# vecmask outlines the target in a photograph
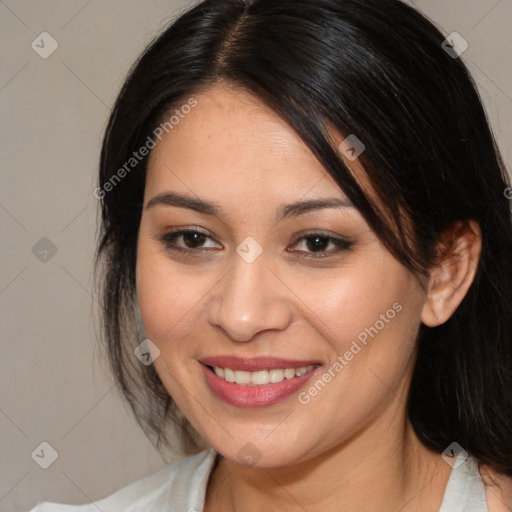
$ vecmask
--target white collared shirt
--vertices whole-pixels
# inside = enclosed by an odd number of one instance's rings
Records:
[[[130,484],[107,497],[98,501],[83,505],[70,505],[47,502],[42,502],[29,512],[203,512],[204,502],[208,480],[216,460],[217,452],[210,448],[166,467],[151,475]],[[478,463],[470,456],[460,464],[462,453],[456,457],[445,492],[442,504],[439,512],[488,512],[484,485],[478,470]]]

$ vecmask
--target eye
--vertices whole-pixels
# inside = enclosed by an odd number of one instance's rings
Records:
[[[302,243],[302,246],[306,248],[306,251],[290,251],[293,252],[305,252],[314,256],[307,256],[310,257],[326,257],[339,252],[350,249],[352,247],[353,243],[345,239],[331,236],[322,232],[313,232],[301,237],[296,240],[295,244]]]
[[[185,229],[167,233],[155,239],[162,242],[167,250],[194,253],[201,249],[219,248],[219,244],[214,241],[212,237],[205,233],[196,229]],[[299,238],[295,241],[293,245],[301,244],[306,250],[293,250],[289,251],[308,254],[313,258],[326,257],[339,252],[350,249],[353,243],[343,238],[334,237],[322,232],[313,232]],[[204,245],[208,240],[212,241],[214,245]],[[177,241],[181,241],[180,245]]]
[[[189,252],[194,251],[195,249],[210,248],[213,246],[207,246],[203,245],[207,239],[213,240],[210,236],[196,229],[186,229],[168,233],[158,238],[165,245],[166,249]],[[182,245],[177,245],[176,243],[180,238],[182,241]]]

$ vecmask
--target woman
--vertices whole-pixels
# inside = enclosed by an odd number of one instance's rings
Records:
[[[447,39],[418,12],[396,0],[206,0],[181,16],[149,47],[134,66],[116,102],[105,135],[96,195],[101,201],[103,222],[96,263],[103,263],[104,334],[114,375],[142,427],[159,449],[169,445],[173,422],[192,455],[81,510],[296,511],[494,511],[511,509],[512,463],[512,300],[510,183],[475,87],[459,55],[460,40]],[[45,503],[33,510],[79,510],[70,506]],[[138,314],[145,333],[137,333]]]

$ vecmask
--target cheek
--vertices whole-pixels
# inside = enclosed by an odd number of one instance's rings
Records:
[[[143,243],[139,247],[137,259],[137,270],[136,274],[138,299],[142,318],[147,336],[159,346],[172,335],[173,340],[194,313],[204,294],[204,274],[195,272],[195,277],[191,278],[190,271],[177,269],[176,265],[163,253]]]
[[[384,337],[388,334],[394,339],[404,329],[409,328],[403,318],[412,315],[416,321],[419,313],[416,307],[410,307],[410,296],[415,286],[411,275],[399,265],[391,260],[379,265],[367,261],[360,265],[355,265],[324,276],[316,280],[307,280],[296,294],[304,305],[303,312],[307,319],[339,355],[349,349],[353,340],[358,340],[362,345],[377,336]],[[294,286],[299,286],[297,278]],[[405,307],[407,301],[409,305]]]
[[[190,378],[189,374],[192,369],[188,345],[185,340],[196,322],[194,318],[200,306],[204,286],[199,282],[205,275],[196,273],[195,281],[185,272],[181,271],[162,253],[143,244],[138,251],[136,279],[137,283],[137,292],[141,316],[146,335],[160,350],[160,356],[155,359],[154,364],[156,370],[167,390],[182,410],[189,410],[188,395],[183,392],[183,385],[178,383]]]
[[[328,345],[328,349],[324,352],[328,361],[324,377],[328,379],[330,391],[326,393],[318,392],[314,387],[322,390],[322,385],[315,383],[305,391],[301,403],[315,402],[317,407],[331,412],[333,425],[349,411],[359,411],[361,417],[373,414],[392,394],[390,390],[396,389],[413,362],[413,352],[419,327],[422,304],[422,293],[412,275],[393,259],[385,262],[385,273],[379,265],[367,265],[359,269],[353,268],[336,279],[330,279],[309,289],[311,294],[306,301],[314,312],[311,316],[310,323]],[[345,406],[340,407],[340,396]]]
[[[402,392],[398,391],[407,373],[412,368],[413,354],[421,309],[422,295],[413,278],[402,267],[387,264],[388,274],[372,273],[369,266],[364,272],[353,272],[324,289],[323,294],[313,293],[309,298],[315,313],[311,318],[310,322],[318,333],[317,339],[327,341],[330,347],[326,352],[329,361],[319,379],[311,383],[299,396],[299,402],[305,406],[304,414],[315,416],[322,415],[332,427],[332,439],[339,440],[339,426],[343,424],[346,436],[356,431],[388,403]]]

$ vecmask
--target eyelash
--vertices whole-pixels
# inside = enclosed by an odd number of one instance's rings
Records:
[[[353,245],[353,243],[343,238],[333,237],[322,232],[318,231],[309,233],[298,238],[294,241],[294,245],[303,240],[313,239],[317,237],[333,243],[338,249],[336,250],[313,252],[305,252],[305,254],[309,254],[311,256],[302,256],[306,258],[324,258],[350,249]],[[196,252],[202,248],[185,248],[174,245],[175,240],[187,234],[198,234],[210,239],[213,240],[213,238],[201,231],[193,229],[185,229],[167,233],[155,239],[163,243],[166,249],[183,253],[198,253]],[[301,253],[305,251],[297,251]]]

